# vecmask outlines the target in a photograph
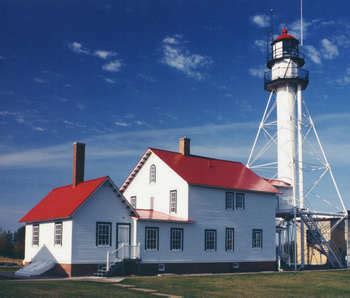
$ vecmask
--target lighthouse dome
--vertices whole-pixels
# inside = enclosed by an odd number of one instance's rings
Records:
[[[288,31],[286,27],[282,28],[281,34],[273,41],[276,42],[283,40],[297,40],[293,35],[289,34],[288,35]]]

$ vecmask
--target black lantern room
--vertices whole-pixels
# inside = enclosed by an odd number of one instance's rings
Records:
[[[271,48],[270,52],[268,56],[267,67],[271,69],[275,63],[286,58],[291,58],[299,67],[303,66],[305,62],[304,59],[299,52],[299,40],[292,35],[288,34],[288,30],[285,28],[283,28],[281,33],[271,44]]]

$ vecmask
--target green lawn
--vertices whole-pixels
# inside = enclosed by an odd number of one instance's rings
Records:
[[[127,278],[123,283],[136,285],[136,286],[155,289],[161,292],[190,297],[350,297],[350,271],[330,271],[328,272],[309,272],[287,273],[260,274],[197,276],[174,276],[152,277],[135,277]]]
[[[330,271],[326,272],[311,272],[259,274],[214,275],[210,276],[180,276],[128,277],[121,283],[134,285],[138,287],[153,289],[159,292],[187,297],[301,297],[350,297],[350,271]],[[130,289],[124,289],[109,283],[101,283],[93,281],[49,281],[45,280],[39,281],[24,281],[0,280],[0,297],[105,297],[151,297],[150,295],[140,293]]]
[[[0,298],[11,297],[24,297],[28,298],[51,297],[49,298],[67,297],[71,298],[76,297],[121,297],[125,298],[132,297],[153,297],[146,294],[137,293],[137,292],[120,288],[111,284],[88,281],[31,281],[10,281],[0,280]]]
[[[22,267],[16,266],[1,266],[0,268],[0,272],[14,272],[20,269]]]

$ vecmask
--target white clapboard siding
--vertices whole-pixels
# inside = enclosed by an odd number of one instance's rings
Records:
[[[137,204],[136,208],[141,209],[151,209],[150,198],[154,197],[154,210],[160,211],[169,214],[169,208],[170,190],[177,190],[177,213],[172,215],[184,218],[188,218],[188,184],[157,156],[152,152],[148,159],[139,171],[133,180],[124,192],[124,196],[130,201],[131,196],[137,196]],[[149,183],[149,177],[150,167],[153,163],[156,167],[156,183]]]
[[[188,224],[183,224],[141,221],[138,225],[138,240],[141,244],[142,262],[148,263],[157,262],[232,262],[257,261],[275,261],[275,219],[276,197],[271,194],[267,194],[246,192],[245,206],[245,210],[225,210],[225,190],[203,187],[189,186],[189,218],[195,222]],[[145,251],[144,246],[145,236],[144,234],[146,226],[150,226],[159,227],[159,250],[153,251]],[[170,227],[180,227],[184,229],[184,247],[183,251],[170,251]],[[208,252],[204,250],[204,229],[217,229],[217,250]],[[234,251],[225,251],[225,227],[233,227],[235,230],[235,247]],[[252,228],[263,229],[263,249],[252,248]]]
[[[62,220],[63,226],[62,245],[54,245],[54,221],[48,222],[39,223],[39,245],[32,245],[32,238],[33,224],[26,224],[25,241],[25,262],[30,262],[34,259],[47,259],[51,258],[56,260],[57,263],[71,263],[72,241],[72,220]]]
[[[104,263],[106,260],[106,256],[107,250],[114,250],[116,246],[116,223],[131,223],[131,218],[128,213],[127,209],[120,199],[107,182],[94,193],[74,215],[73,234],[73,240],[72,263],[76,264],[83,263]],[[112,222],[112,245],[109,247],[96,247],[96,222]]]

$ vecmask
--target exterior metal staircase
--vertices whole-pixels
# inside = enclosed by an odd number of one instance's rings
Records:
[[[326,256],[329,264],[334,268],[344,268],[345,266],[340,253],[338,249],[332,240],[327,240],[317,222],[309,212],[301,212],[300,217],[307,227],[308,231],[308,240],[309,244],[319,251],[321,253]]]

